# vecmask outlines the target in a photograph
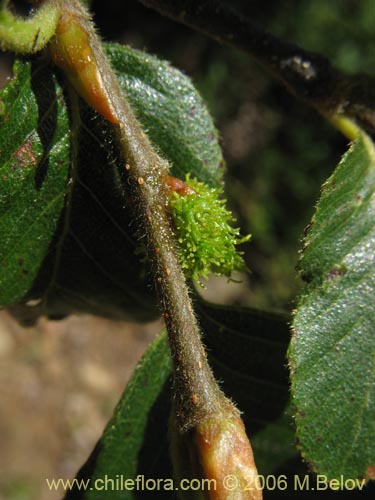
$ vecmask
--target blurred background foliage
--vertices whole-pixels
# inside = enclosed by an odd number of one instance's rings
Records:
[[[245,54],[223,46],[144,7],[136,2],[100,1],[93,0],[93,9],[99,30],[106,39],[114,39],[149,51],[171,61],[190,76],[204,97],[220,132],[228,170],[226,188],[230,205],[239,219],[244,233],[251,232],[253,236],[251,244],[246,245],[246,261],[251,271],[249,277],[249,291],[241,297],[241,302],[251,306],[282,310],[292,308],[294,298],[300,286],[295,270],[302,233],[310,218],[322,183],[331,173],[347,146],[347,141],[313,111],[290,95]],[[371,72],[373,34],[375,30],[375,3],[371,0],[309,0],[269,1],[230,0],[229,4],[251,18],[255,22],[276,35],[328,56],[336,66],[348,72]]]

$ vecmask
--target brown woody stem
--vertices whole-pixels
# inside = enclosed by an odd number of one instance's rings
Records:
[[[276,37],[258,28],[250,20],[219,0],[140,0],[141,3],[194,29],[204,33],[217,41],[237,48],[247,53],[286,85],[289,91],[330,119],[336,116],[346,116],[371,133],[375,133],[375,78],[367,74],[348,75],[334,68],[324,56],[301,48]],[[342,130],[341,124],[333,120],[334,124]]]
[[[151,270],[164,315],[174,367],[174,384],[178,426],[183,431],[188,430],[214,412],[232,406],[219,389],[207,362],[204,348],[201,342],[199,327],[194,313],[185,278],[178,261],[174,239],[167,212],[166,182],[168,175],[168,163],[156,153],[133,113],[105,56],[89,15],[78,0],[59,0],[61,13],[55,37],[50,46],[52,58],[63,70],[69,81],[87,102],[111,122],[123,167],[122,175],[126,194],[132,202],[134,219],[144,239]],[[94,77],[96,84],[91,85]]]

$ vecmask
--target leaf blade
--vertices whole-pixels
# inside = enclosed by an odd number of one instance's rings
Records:
[[[216,186],[222,178],[224,162],[218,140],[218,135],[208,111],[202,99],[189,79],[183,74],[168,63],[148,54],[127,47],[114,44],[106,44],[106,49],[112,65],[119,77],[120,84],[151,141],[160,153],[171,162],[171,175],[184,180],[187,173],[212,186]]]
[[[88,312],[112,318],[150,320],[158,314],[155,298],[147,278],[144,266],[135,252],[138,246],[135,225],[130,216],[129,200],[124,199],[121,177],[122,165],[115,150],[110,129],[103,119],[81,101],[78,116],[68,110],[78,104],[69,103],[62,79],[56,80],[53,67],[46,67],[47,76],[27,60],[20,60],[13,81],[1,92],[0,141],[1,162],[0,195],[0,264],[12,249],[14,256],[10,266],[6,263],[0,269],[0,305],[10,307],[18,319],[26,324],[33,323],[42,313],[58,319],[73,312]],[[110,43],[108,53],[123,86],[157,149],[166,155],[172,166],[172,173],[179,172],[182,178],[189,171],[212,184],[217,184],[222,174],[222,158],[216,130],[202,100],[187,77],[158,58]],[[19,179],[11,176],[14,186],[6,182],[13,169],[21,172],[22,151],[28,152],[44,186],[39,192],[29,167],[30,175]],[[62,176],[59,182],[48,182],[53,174]],[[57,202],[45,211],[54,195]],[[47,103],[42,94],[43,89],[51,100]],[[40,205],[32,205],[35,198],[40,198]],[[60,114],[56,123],[54,105]],[[16,154],[17,166],[12,161],[12,155]],[[26,200],[21,193],[31,193]],[[22,237],[26,244],[26,249],[21,244]],[[56,136],[49,133],[56,128]]]
[[[18,63],[15,67],[15,76],[8,88],[2,94],[4,106],[0,139],[1,162],[0,171],[0,233],[2,266],[0,276],[0,304],[9,305],[21,299],[31,287],[37,275],[41,262],[47,254],[63,208],[69,168],[69,151],[66,139],[69,135],[69,129],[66,109],[61,104],[61,91],[54,95],[56,84],[52,75],[46,67],[40,66],[35,70],[45,83],[41,85],[36,82],[31,63],[24,64]],[[43,171],[48,160],[49,166],[48,171]],[[43,108],[44,114],[40,118],[39,113]],[[7,96],[14,97],[11,102]]]
[[[253,310],[219,306],[200,301],[197,305],[197,313],[204,330],[204,340],[207,346],[209,361],[217,378],[226,380],[225,390],[228,395],[233,397],[244,414],[248,432],[255,434],[275,421],[277,432],[273,431],[270,437],[266,431],[256,442],[266,463],[268,454],[288,443],[287,457],[294,454],[291,448],[290,430],[285,421],[277,422],[285,407],[288,399],[288,386],[286,375],[273,396],[276,400],[271,405],[269,401],[270,394],[264,391],[261,379],[254,376],[262,362],[270,370],[269,379],[276,381],[283,369],[289,336],[286,318]],[[168,453],[168,420],[171,404],[171,367],[169,349],[166,337],[163,333],[147,351],[127,388],[94,453],[79,473],[78,478],[94,480],[106,476],[122,475],[133,480],[139,475],[149,478],[172,478],[172,468]],[[130,500],[142,497],[142,492],[131,491],[103,492],[94,491],[80,492],[76,489],[67,495],[67,499],[103,500],[112,499]],[[242,359],[252,350],[262,347],[265,339],[275,355],[270,357],[262,348],[258,353],[260,361],[251,369],[256,352],[244,367],[237,359],[242,346]],[[174,498],[174,492],[154,490],[153,498]],[[250,400],[249,395],[259,383],[256,400]],[[283,461],[279,454],[273,462],[276,468]],[[153,382],[145,386],[142,382],[145,377]],[[138,419],[141,423],[137,428],[133,425]],[[232,375],[229,380],[225,379],[229,371]],[[234,389],[244,386],[239,392]],[[237,370],[232,369],[237,362]]]
[[[365,477],[368,467],[375,463],[375,451],[372,444],[375,438],[375,423],[373,417],[375,409],[375,348],[373,323],[374,315],[375,213],[375,153],[373,143],[364,135],[355,142],[325,185],[314,216],[312,226],[306,238],[306,245],[300,265],[302,275],[310,280],[300,298],[293,326],[294,332],[289,353],[292,382],[292,397],[297,411],[296,420],[302,454],[312,465],[314,469],[332,479],[342,475],[347,478]]]

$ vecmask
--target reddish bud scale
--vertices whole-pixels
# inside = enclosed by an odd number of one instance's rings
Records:
[[[106,90],[99,68],[97,59],[91,45],[89,35],[82,25],[79,18],[70,13],[63,13],[58,22],[55,35],[50,44],[50,50],[52,58],[55,64],[63,70],[66,76],[76,91],[86,102],[89,105],[110,122],[114,124],[119,124],[119,120]]]
[[[170,431],[171,451],[174,473],[177,481],[187,478],[201,480],[202,489],[191,491],[179,491],[179,500],[262,500],[262,490],[250,442],[246,434],[244,425],[238,413],[228,400],[225,405],[216,412],[204,418],[201,422],[194,425],[186,432],[180,431],[173,409],[170,421]]]
[[[262,493],[251,446],[242,421],[239,416],[233,414],[232,416],[212,417],[197,425],[193,432],[193,441],[190,453],[198,458],[204,478],[215,479],[216,488],[206,493],[207,499],[212,500],[262,500]]]
[[[195,191],[184,182],[176,177],[168,176],[166,182],[166,187],[171,191],[175,192],[180,195],[184,196],[196,193],[195,192]]]

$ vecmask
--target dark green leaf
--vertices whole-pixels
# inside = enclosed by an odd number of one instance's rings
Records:
[[[136,253],[139,243],[134,236],[136,228],[129,215],[130,211],[121,186],[121,166],[108,124],[80,100],[79,113],[74,99],[72,103],[57,81],[52,68],[39,61],[18,61],[14,79],[1,93],[0,142],[1,161],[0,198],[0,306],[11,306],[15,315],[25,322],[34,322],[41,313],[57,318],[79,310],[115,318],[150,319],[158,314],[152,289],[146,278],[147,274]],[[201,99],[188,79],[169,65],[143,53],[115,45],[107,45],[109,57],[119,75],[121,83],[154,145],[171,161],[173,175],[184,177],[188,171],[214,185],[220,179],[222,159],[215,129]]]
[[[196,177],[201,181],[216,186],[223,174],[223,160],[221,151],[218,141],[218,135],[203,101],[188,78],[168,63],[148,54],[115,44],[107,44],[107,53],[113,66],[119,77],[120,83],[139,119],[151,140],[161,154],[171,162],[171,174],[184,180],[186,173],[190,172],[192,177]]]
[[[166,336],[164,331],[149,347],[132,376],[127,388],[92,455],[79,473],[78,478],[91,478],[92,481],[106,477],[115,479],[117,475],[129,479],[135,479],[138,474],[145,474],[147,478],[169,477],[162,474],[164,470],[169,468],[165,462],[168,458],[167,424],[169,416],[169,411],[171,364]],[[118,488],[113,491],[81,491],[73,490],[67,494],[66,499],[78,498],[107,500],[105,499],[128,499],[137,498],[134,491],[122,491]],[[142,468],[146,467],[146,473]]]
[[[297,455],[295,444],[295,431],[292,419],[291,410],[286,410],[279,419],[271,423],[254,436],[251,443],[254,451],[258,473],[264,476],[271,475],[290,460],[295,458]]]
[[[145,279],[145,271],[135,253],[136,243],[130,236],[129,228],[131,221],[122,192],[120,178],[115,165],[115,154],[110,145],[110,136],[107,124],[81,102],[80,111],[68,112],[66,97],[56,80],[51,68],[42,61],[17,63],[23,79],[16,75],[11,84],[2,94],[6,109],[0,135],[2,147],[7,149],[1,182],[4,186],[0,200],[0,220],[3,236],[0,241],[0,252],[3,263],[0,276],[0,290],[3,295],[10,286],[17,287],[18,294],[1,303],[8,306],[20,320],[27,323],[35,321],[42,313],[52,317],[61,317],[73,312],[82,311],[116,318],[149,319],[157,314],[154,297]],[[23,168],[21,160],[30,149],[30,136],[40,148],[33,167]],[[17,263],[29,280],[18,290]],[[56,210],[50,214],[55,198],[60,202]],[[5,161],[13,154],[18,162]],[[6,258],[11,251],[13,256],[13,261]],[[33,199],[41,201],[33,207]]]
[[[33,72],[31,63],[24,64],[19,62],[14,66],[15,77],[1,95],[3,103],[0,145],[0,305],[5,306],[18,302],[30,289],[38,273],[40,265],[46,255],[57,226],[64,204],[65,192],[69,169],[69,126],[66,109],[62,102],[62,94],[60,89],[56,91],[56,83],[51,73],[43,69]]]
[[[245,309],[225,307],[199,302],[197,306],[198,316],[204,330],[204,340],[208,349],[209,360],[217,378],[225,380],[224,389],[227,395],[233,398],[243,412],[248,432],[253,434],[263,429],[255,443],[255,453],[261,452],[265,463],[268,454],[277,451],[277,458],[272,462],[277,468],[283,460],[280,449],[285,446],[285,459],[290,458],[292,441],[290,429],[284,418],[279,421],[288,400],[288,385],[285,370],[285,355],[289,337],[286,318]],[[172,469],[168,454],[168,422],[171,398],[171,371],[169,350],[164,333],[150,347],[143,358],[94,452],[79,474],[80,478],[100,479],[106,476],[115,478],[117,474],[132,479],[142,474],[145,478],[172,478]],[[129,500],[147,497],[147,492],[137,491],[85,492],[74,491],[66,496],[70,499],[116,499]],[[153,491],[152,498],[174,498],[173,494],[167,491]],[[267,433],[267,425],[275,421],[277,432]]]
[[[288,401],[288,379],[285,366],[286,360],[285,356],[286,346],[290,337],[286,317],[255,310],[238,307],[228,307],[197,301],[195,307],[203,333],[203,341],[207,347],[210,364],[222,386],[224,393],[230,396],[239,406],[243,413],[242,417],[249,432],[253,433],[263,428],[264,424],[276,419],[284,409]]]
[[[332,176],[325,185],[312,222],[312,226],[306,237],[304,253],[300,265],[301,273],[309,282],[302,293],[294,320],[294,334],[289,352],[292,380],[292,394],[295,407],[298,435],[303,457],[311,463],[313,469],[332,478],[356,478],[364,476],[368,467],[375,465],[375,281],[375,155],[374,144],[364,135],[353,144]]]

